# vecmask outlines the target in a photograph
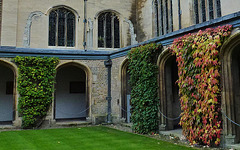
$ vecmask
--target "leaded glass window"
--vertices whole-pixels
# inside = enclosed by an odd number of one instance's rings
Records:
[[[194,0],[194,4],[195,16],[195,23],[198,24],[199,22],[199,15],[198,4],[198,0]]]
[[[172,0],[154,0],[153,3],[153,14],[154,20],[153,18],[154,24],[154,30],[155,36],[158,36],[163,35],[169,33],[173,31],[173,26],[172,9]]]
[[[106,12],[101,14],[100,14],[98,18],[98,47],[105,48],[120,48],[120,41],[119,24],[119,19],[115,13],[110,12]]]
[[[75,15],[70,11],[64,8],[60,8],[52,11],[51,12],[49,16],[49,46],[59,46],[74,47],[75,45]]]
[[[154,11],[155,11],[154,15],[155,21],[154,19],[155,25],[155,31],[156,33],[155,32],[156,36],[159,36],[160,35],[160,31],[159,18],[159,8],[158,1],[156,0],[154,2]]]
[[[206,21],[206,11],[205,0],[201,0],[200,3],[201,1],[201,12],[202,16],[201,14],[202,22],[204,22]]]
[[[214,13],[213,4],[213,0],[209,0],[209,19],[214,19]]]
[[[216,5],[217,13],[217,17],[221,17],[221,4],[220,0],[216,0]]]
[[[221,7],[220,0],[194,0],[193,4],[194,12],[194,18],[195,24],[196,24],[207,21],[208,20],[214,19],[218,17],[221,17]]]

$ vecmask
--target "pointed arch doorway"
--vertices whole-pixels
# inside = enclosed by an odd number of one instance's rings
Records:
[[[78,64],[73,63],[69,63],[59,67],[57,70],[56,82],[55,103],[55,113],[54,118],[58,121],[82,120],[85,120],[88,115],[89,110],[88,105],[89,105],[87,95],[88,91],[87,84],[87,75],[83,67]]]
[[[160,99],[160,130],[172,130],[181,128],[179,124],[181,111],[180,102],[178,92],[179,94],[179,89],[177,84],[175,83],[178,79],[178,69],[176,61],[176,57],[172,56],[170,52],[167,50],[160,55],[159,60],[160,61],[159,66],[160,70],[159,71],[160,76],[159,77],[160,89],[159,93]],[[167,116],[168,118],[165,117]]]
[[[3,62],[0,62],[0,73],[1,71],[0,80],[0,124],[4,125],[5,124],[12,124],[13,120],[14,122],[15,114],[15,110],[14,93],[15,77],[14,72],[12,68],[13,67],[8,64]]]
[[[131,121],[131,87],[129,83],[130,77],[130,75],[128,71],[128,64],[129,64],[128,60],[125,60],[123,63],[121,71],[122,73],[121,83],[122,85],[122,93],[121,110],[122,118],[125,118],[125,122],[128,123],[132,122]]]

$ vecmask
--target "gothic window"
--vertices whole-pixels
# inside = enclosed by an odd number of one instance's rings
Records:
[[[215,5],[217,13],[216,12],[216,17],[221,17],[221,5],[220,0],[216,0],[215,4],[216,3]]]
[[[119,24],[119,19],[115,13],[110,12],[106,12],[101,14],[100,14],[98,18],[98,47],[103,48],[120,48],[120,41]]]
[[[55,10],[54,10],[50,13],[49,18],[49,46],[59,46],[74,47],[75,43],[75,15],[70,11],[64,8],[60,8]]]
[[[172,0],[154,0],[153,3],[153,10],[154,24],[155,36],[158,36],[166,34],[172,32],[173,30],[172,6]]]
[[[220,0],[194,0],[194,18],[195,24],[196,24],[219,17],[221,17],[221,7]]]

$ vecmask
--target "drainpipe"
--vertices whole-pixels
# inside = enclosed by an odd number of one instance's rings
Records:
[[[180,0],[178,0],[178,10],[179,24],[179,29],[181,29],[181,16],[182,12],[181,9]]]
[[[84,0],[84,17],[83,21],[84,25],[84,30],[83,41],[83,45],[85,52],[86,50],[86,32],[87,18],[86,20],[87,16],[86,8],[87,4],[87,0]]]
[[[106,98],[106,99],[108,102],[108,110],[107,119],[107,123],[112,123],[111,116],[111,98],[112,100],[111,93],[111,72],[112,62],[110,58],[110,55],[107,61],[104,61],[105,67],[107,67],[108,71],[108,94]]]

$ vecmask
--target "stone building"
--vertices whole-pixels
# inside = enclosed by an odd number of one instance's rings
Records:
[[[16,56],[41,56],[60,57],[60,62],[57,71],[54,101],[45,120],[51,125],[76,122],[82,123],[89,122],[95,124],[106,122],[118,123],[125,122],[130,123],[130,95],[131,89],[128,84],[129,76],[127,72],[127,52],[133,47],[144,44],[154,42],[163,44],[164,48],[158,59],[159,73],[159,85],[160,111],[172,118],[178,117],[180,112],[180,105],[178,101],[178,89],[175,85],[177,68],[174,58],[167,49],[175,38],[204,29],[221,25],[230,24],[234,27],[233,33],[227,42],[225,42],[221,50],[222,72],[222,111],[230,118],[236,122],[240,123],[240,113],[238,109],[240,102],[239,92],[240,84],[239,80],[240,22],[240,0],[234,0],[123,0],[119,1],[103,0],[0,0],[0,15],[1,19],[0,38],[1,45],[0,50],[0,68],[1,72],[0,85],[0,125],[8,125],[15,127],[21,127],[21,118],[18,114],[17,107],[19,94],[16,89],[17,85],[16,80],[18,76],[17,66],[11,60]],[[222,137],[227,144],[240,143],[240,127],[236,126],[225,117],[223,117],[223,129]],[[178,128],[178,121],[169,121],[160,116],[160,130],[170,130]]]

